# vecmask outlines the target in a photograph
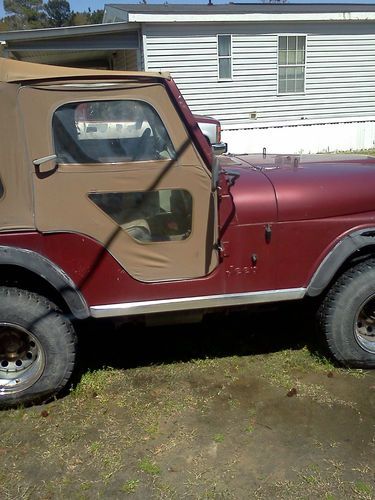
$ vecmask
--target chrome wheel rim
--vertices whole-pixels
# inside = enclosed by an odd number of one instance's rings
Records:
[[[45,353],[38,339],[29,331],[19,325],[11,323],[0,322],[0,396],[3,394],[12,394],[21,392],[32,386],[41,376],[45,367]]]
[[[354,329],[356,340],[360,347],[371,354],[375,354],[375,296],[371,296],[361,305],[356,316]]]

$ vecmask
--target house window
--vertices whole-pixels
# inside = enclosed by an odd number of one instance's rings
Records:
[[[218,47],[218,80],[230,80],[232,77],[232,44],[231,35],[218,35],[217,41]]]
[[[305,86],[305,58],[306,36],[279,36],[278,55],[278,94],[295,93],[300,93],[304,92]]]

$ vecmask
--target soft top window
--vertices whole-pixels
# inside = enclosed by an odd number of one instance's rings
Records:
[[[148,103],[132,100],[109,100],[105,101],[93,101],[65,104],[55,111],[52,122],[55,151],[61,163],[116,163],[138,161],[151,161],[175,158],[175,152],[167,131],[156,111]]]

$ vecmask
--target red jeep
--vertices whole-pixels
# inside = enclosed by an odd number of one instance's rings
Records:
[[[163,313],[167,323],[169,314],[193,310],[203,313],[217,309],[319,296],[318,322],[337,361],[356,367],[375,367],[375,159],[365,157],[305,156],[245,156],[215,157],[173,81],[164,74],[95,71],[37,65],[0,59],[0,161],[0,230],[0,404],[4,406],[43,401],[60,391],[67,384],[75,365],[76,334],[72,324],[89,317],[135,317]]]

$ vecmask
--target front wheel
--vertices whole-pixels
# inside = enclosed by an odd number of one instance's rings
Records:
[[[346,366],[365,368],[375,368],[375,259],[370,259],[355,266],[344,273],[333,286],[325,298],[318,312],[318,322],[320,329],[325,335],[330,350],[337,361]]]
[[[16,288],[0,287],[0,407],[8,407],[17,405],[43,402],[56,394],[65,387],[73,371],[75,359],[76,341],[75,333],[71,323],[55,305],[40,295]]]

